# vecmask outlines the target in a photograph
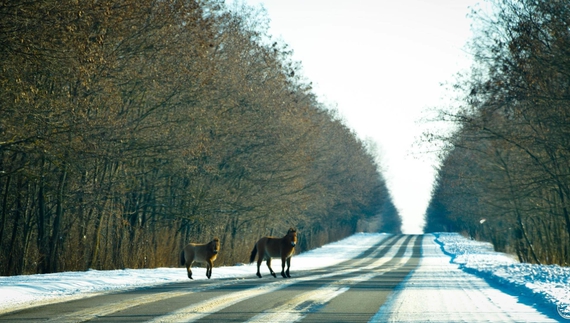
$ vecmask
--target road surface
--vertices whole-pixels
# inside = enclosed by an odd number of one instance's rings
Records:
[[[531,307],[523,304],[517,299],[491,287],[481,279],[462,271],[452,264],[433,240],[421,235],[398,235],[381,241],[356,258],[333,266],[311,271],[297,272],[291,267],[292,279],[274,278],[267,274],[261,279],[255,277],[244,279],[217,279],[185,282],[104,295],[20,310],[0,316],[0,322],[246,322],[556,322],[555,318],[550,318]]]

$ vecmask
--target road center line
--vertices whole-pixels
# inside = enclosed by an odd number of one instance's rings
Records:
[[[78,322],[83,322],[91,320],[95,318],[108,315],[134,307],[168,299],[214,289],[227,286],[241,282],[241,280],[233,280],[209,284],[208,286],[200,287],[185,291],[175,291],[165,292],[128,299],[109,305],[103,305],[78,311],[60,316],[47,321],[49,322],[61,322],[65,323]],[[361,259],[355,260],[354,264],[357,265],[371,258],[367,257]],[[376,254],[380,251],[375,251],[374,254]]]
[[[300,320],[305,317],[307,313],[314,312],[334,298],[348,290],[352,285],[369,280],[386,272],[400,268],[405,265],[408,260],[412,257],[414,243],[417,238],[417,236],[408,243],[405,253],[400,261],[391,268],[385,268],[375,269],[389,260],[380,259],[372,264],[363,268],[373,271],[371,273],[343,279],[324,286],[316,290],[304,293],[287,302],[286,304],[257,315],[247,322],[251,323],[272,322],[295,322]],[[391,250],[389,255],[392,259],[396,254],[396,250]]]
[[[341,275],[363,270],[358,265],[371,259],[375,259],[375,256],[382,251],[380,250],[367,257],[356,260],[351,268],[337,271],[336,272],[289,279],[271,283],[256,287],[237,293],[233,293],[217,297],[195,304],[156,318],[148,322],[191,322],[221,310],[225,308],[245,300],[281,289],[303,281],[312,281],[318,279]],[[400,237],[397,242],[392,245],[384,257],[377,259],[370,265],[363,268],[367,269],[373,269],[382,265],[394,258],[400,248],[404,237]],[[383,271],[379,269],[378,273],[363,275],[364,276],[372,275],[372,278]],[[349,278],[357,281],[360,278]]]

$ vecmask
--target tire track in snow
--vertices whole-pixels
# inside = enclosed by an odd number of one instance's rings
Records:
[[[149,321],[153,323],[162,322],[193,322],[228,307],[251,298],[274,292],[292,285],[308,281],[314,281],[320,279],[349,274],[363,270],[363,268],[372,269],[383,265],[393,259],[402,247],[398,244],[405,240],[409,242],[410,237],[400,236],[394,236],[388,243],[388,245],[381,249],[377,248],[370,252],[366,252],[363,257],[348,261],[341,264],[341,268],[346,268],[332,272],[321,274],[312,274],[302,277],[283,280],[277,282],[269,283],[243,291],[234,292],[230,294],[217,297],[177,310]],[[312,294],[317,299],[319,298],[324,299],[321,291],[317,291]],[[388,249],[388,253],[383,257],[378,258],[377,256]],[[336,289],[336,295],[340,294],[341,289]],[[359,277],[352,277],[353,280],[359,280]],[[369,279],[379,274],[373,274]],[[300,305],[303,301],[294,303]],[[328,269],[324,268],[323,271]]]
[[[183,291],[178,290],[156,293],[140,296],[117,300],[101,305],[95,306],[64,314],[57,315],[47,320],[47,322],[60,322],[65,323],[90,321],[94,319],[103,317],[132,308],[170,299],[171,298],[181,297],[193,294],[225,287],[241,283],[244,280],[238,279],[225,280],[208,282],[206,286],[192,287]],[[365,257],[375,251],[381,246],[389,244],[397,237],[393,236],[385,239],[382,239],[356,257],[355,259]],[[101,297],[110,293],[102,293]],[[352,259],[343,263],[347,263],[354,260]],[[118,294],[111,293],[113,296]]]
[[[342,279],[326,285],[314,291],[304,293],[295,298],[288,301],[283,305],[260,314],[248,321],[250,323],[273,322],[295,322],[300,320],[305,317],[307,313],[314,312],[334,298],[348,290],[353,285],[364,282],[381,275],[389,271],[396,270],[404,266],[412,256],[413,251],[413,247],[417,237],[406,241],[406,247],[405,252],[400,261],[392,266],[382,267],[386,263],[397,256],[399,249],[392,248],[386,255],[390,259],[381,258],[371,264],[360,269],[363,271],[371,271],[370,273],[348,278]]]

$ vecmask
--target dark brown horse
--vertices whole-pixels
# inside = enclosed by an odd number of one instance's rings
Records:
[[[295,246],[297,242],[297,233],[294,228],[290,228],[285,236],[281,238],[271,237],[263,237],[255,244],[250,257],[250,263],[254,261],[257,253],[259,252],[257,263],[257,271],[256,275],[260,278],[262,277],[260,273],[260,266],[263,260],[266,260],[267,267],[268,267],[272,276],[277,277],[271,267],[271,257],[281,257],[282,265],[282,269],[281,273],[282,277],[286,278],[290,277],[289,271],[292,256],[295,252]],[[285,272],[285,264],[287,264],[287,269]]]
[[[186,245],[181,253],[181,265],[186,266],[188,277],[193,280],[192,275],[191,267],[194,262],[205,263],[207,267],[206,271],[206,275],[209,280],[212,273],[213,263],[217,257],[217,255],[220,249],[220,243],[218,238],[214,238],[211,242],[204,244],[188,243],[190,244]]]

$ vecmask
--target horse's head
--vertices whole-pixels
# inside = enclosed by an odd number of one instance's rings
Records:
[[[288,231],[286,236],[291,245],[291,246],[295,246],[297,242],[297,233],[295,229],[294,228],[290,228]]]
[[[210,250],[213,254],[217,254],[219,252],[220,248],[220,242],[218,238],[214,238],[209,244],[209,248]]]

